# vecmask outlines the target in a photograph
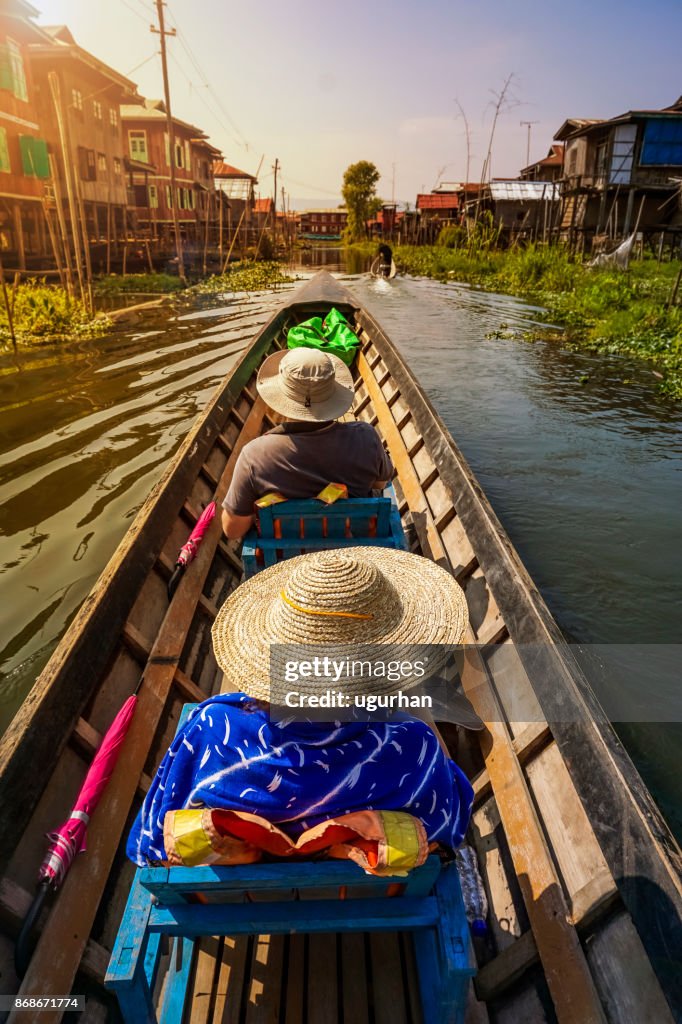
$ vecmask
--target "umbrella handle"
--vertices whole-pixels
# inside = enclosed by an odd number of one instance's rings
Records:
[[[169,602],[173,597],[175,592],[185,570],[185,565],[182,563],[176,563],[175,569],[168,582],[167,591]]]
[[[32,902],[24,918],[15,946],[15,968],[17,976],[22,979],[26,972],[33,954],[30,942],[31,933],[42,909],[50,887],[49,881],[45,880],[40,883],[37,889]]]

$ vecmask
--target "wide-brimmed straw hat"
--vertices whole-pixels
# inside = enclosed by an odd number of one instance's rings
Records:
[[[431,675],[447,660],[452,646],[462,642],[468,622],[466,599],[461,588],[448,572],[424,557],[399,550],[370,546],[320,551],[280,562],[242,583],[225,601],[215,620],[212,630],[214,652],[228,688],[239,689],[260,700],[270,700],[270,645],[309,645],[314,654],[352,660],[365,645],[382,645],[381,660],[391,658],[391,650],[397,647],[400,660],[410,661],[410,649],[418,645],[435,645],[427,673]],[[343,674],[332,686],[347,693],[392,693],[407,689],[421,681],[408,673],[406,678],[394,680]],[[329,679],[301,680],[295,688],[300,692],[317,692],[330,686]]]
[[[275,353],[267,358],[260,367],[257,380],[257,390],[268,406],[287,418],[321,422],[337,419],[349,410],[354,400],[353,378],[350,370],[337,356],[315,349],[302,347]]]

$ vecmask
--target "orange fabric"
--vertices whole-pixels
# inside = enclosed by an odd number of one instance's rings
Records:
[[[389,866],[389,842],[382,813],[377,811],[354,812],[319,824],[294,841],[275,825],[255,814],[230,810],[204,809],[199,813],[200,823],[194,826],[194,836],[198,826],[206,837],[205,856],[198,860],[195,854],[191,863],[222,864],[250,863],[261,859],[263,854],[284,859],[303,858],[323,852],[331,859],[352,859],[367,872],[379,875],[394,875],[399,872]],[[164,821],[164,839],[168,865],[187,864],[187,844],[183,845],[183,829],[187,829],[185,812],[170,811]],[[417,836],[418,855],[413,866],[424,863],[430,849],[422,822],[401,811],[401,818]]]

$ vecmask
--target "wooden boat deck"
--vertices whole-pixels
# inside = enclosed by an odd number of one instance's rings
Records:
[[[671,1023],[680,1009],[680,853],[644,787],[562,644],[561,635],[457,448],[382,329],[324,273],[263,329],[188,436],[77,616],[0,746],[0,846],[6,866],[0,886],[0,970],[5,992],[18,990],[11,965],[13,936],[29,902],[48,831],[66,816],[101,736],[144,672],[138,705],[122,756],[88,831],[88,854],[77,859],[45,920],[21,993],[84,991],[90,997],[84,1021],[108,1020],[112,1005],[101,984],[133,871],[120,844],[175,730],[183,702],[201,700],[220,688],[220,675],[211,651],[210,628],[218,608],[241,578],[237,549],[210,530],[170,605],[165,592],[174,559],[205,502],[224,497],[240,448],[273,424],[254,388],[257,368],[291,323],[332,302],[354,316],[363,344],[357,367],[355,415],[377,425],[397,469],[396,491],[411,547],[449,568],[468,594],[472,640],[485,647],[463,665],[462,683],[489,729],[477,739],[443,728],[454,755],[474,780],[476,802],[471,831],[490,901],[491,938],[479,952],[480,967],[468,1013],[471,1022],[618,1021]],[[419,1021],[411,948],[403,936],[323,936],[207,942],[197,958],[190,1021],[200,1021]],[[537,644],[537,657],[523,660],[515,644]],[[558,702],[575,713],[552,717]],[[40,1013],[35,1021],[59,1020],[59,1014]]]

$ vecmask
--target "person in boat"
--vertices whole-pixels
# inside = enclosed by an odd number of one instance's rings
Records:
[[[381,243],[378,248],[377,254],[381,261],[379,264],[377,272],[379,276],[389,277],[391,272],[393,258],[392,249],[385,243]]]
[[[357,656],[358,644],[382,645],[382,662],[389,665],[419,644],[427,644],[434,661],[463,639],[467,623],[466,598],[456,581],[436,563],[409,552],[373,546],[317,552],[282,561],[242,583],[225,601],[212,628],[214,654],[224,674],[223,693],[198,705],[173,742],[153,780],[128,840],[127,853],[138,865],[166,859],[169,838],[167,814],[180,808],[211,808],[260,816],[294,839],[323,822],[359,812],[404,811],[422,823],[426,839],[456,849],[465,835],[471,812],[474,792],[467,778],[441,746],[437,735],[426,722],[402,710],[369,719],[363,707],[369,694],[405,698],[416,682],[403,662],[403,678],[358,675],[342,658]],[[341,658],[339,678],[318,680],[302,672],[298,682],[287,681],[288,665],[272,672],[279,682],[270,686],[272,645],[306,644],[306,651]],[[343,701],[344,714],[332,707],[325,716],[351,720],[315,721],[306,707],[330,691]],[[288,718],[271,713],[275,703]]]
[[[245,535],[254,521],[255,501],[270,493],[278,493],[289,499],[314,497],[331,482],[346,485],[350,497],[368,497],[373,490],[381,490],[392,477],[393,466],[374,427],[364,422],[337,422],[351,407],[355,396],[351,372],[339,357],[309,347],[271,354],[262,365],[257,378],[257,390],[268,406],[285,418],[278,426],[247,444],[238,457],[231,483],[223,504],[222,519],[223,530],[229,539],[239,539]]]

